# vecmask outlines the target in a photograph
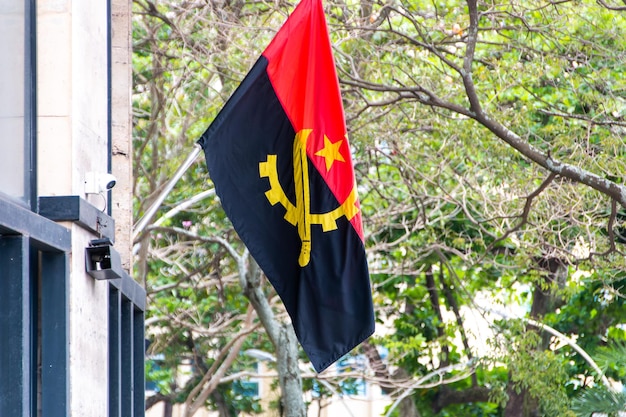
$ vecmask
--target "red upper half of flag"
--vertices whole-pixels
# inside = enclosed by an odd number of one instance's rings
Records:
[[[307,154],[310,160],[324,179],[339,202],[343,204],[356,187],[345,123],[340,91],[323,9],[321,0],[302,0],[276,35],[262,55],[268,60],[267,74],[277,95],[296,132],[306,129],[313,129],[307,144]],[[360,212],[350,220],[358,234],[363,239],[361,217]]]

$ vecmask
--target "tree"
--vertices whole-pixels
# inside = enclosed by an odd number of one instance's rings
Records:
[[[371,364],[367,377],[378,382],[402,407],[401,415],[507,416],[568,415],[594,399],[592,385],[601,379],[577,351],[541,328],[543,323],[571,338],[592,357],[625,338],[623,302],[626,189],[622,176],[626,169],[626,109],[624,7],[616,3],[583,1],[478,2],[474,1],[349,2],[325,1],[341,81],[351,143],[354,152],[379,326],[390,328],[361,347]],[[137,273],[146,282],[151,301],[148,321],[155,340],[152,350],[164,354],[171,374],[179,365],[174,359],[182,357],[196,365],[185,387],[174,386],[170,377],[160,393],[167,401],[184,402],[203,379],[217,375],[215,388],[201,403],[233,415],[238,409],[258,410],[258,404],[229,395],[217,382],[228,384],[249,373],[251,358],[233,354],[231,362],[223,361],[233,351],[232,336],[237,334],[242,346],[273,350],[261,326],[250,320],[237,260],[245,251],[213,196],[170,216],[164,213],[208,189],[203,164],[194,164],[171,193],[158,217],[164,219],[138,236]],[[245,2],[155,2],[136,0],[134,25],[136,214],[142,215],[294,5]],[[265,284],[258,287],[279,319],[285,316],[272,289]],[[613,380],[624,381],[623,369],[603,371]],[[521,306],[516,315],[497,316],[493,311],[510,309]],[[375,346],[387,347],[390,356],[383,362]],[[341,380],[323,379],[341,390]]]

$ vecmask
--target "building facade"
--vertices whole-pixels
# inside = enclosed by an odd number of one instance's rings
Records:
[[[127,0],[0,0],[0,149],[0,327],[0,416],[88,416],[144,416],[144,326],[145,290],[131,278],[132,185],[131,144],[131,2]]]

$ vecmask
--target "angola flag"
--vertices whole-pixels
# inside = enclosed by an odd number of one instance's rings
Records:
[[[374,330],[374,314],[359,205],[338,82],[321,0],[303,0],[293,12],[199,141],[205,153],[208,170],[224,209],[238,234],[281,298],[290,316],[298,339],[316,370],[321,372],[372,334]]]

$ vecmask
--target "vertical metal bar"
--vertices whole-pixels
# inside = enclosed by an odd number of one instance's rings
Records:
[[[41,257],[41,354],[42,361],[41,382],[41,397],[42,417],[64,417],[69,416],[69,306],[68,302],[69,298],[69,262],[68,255],[63,253],[42,252]]]
[[[25,27],[26,36],[25,55],[25,135],[24,139],[26,148],[25,156],[27,165],[27,169],[25,169],[25,186],[28,187],[24,195],[28,202],[32,211],[36,212],[38,204],[37,191],[37,116],[36,112],[37,108],[37,90],[36,85],[37,79],[36,40],[37,36],[36,25],[36,0],[25,1],[26,26]]]
[[[112,9],[111,0],[107,0],[106,4],[107,14],[107,25],[106,29],[107,33],[107,172],[112,174],[112,93]],[[108,189],[107,198],[107,214],[111,217],[113,204],[112,199],[112,191]]]
[[[122,297],[121,322],[121,345],[122,349],[121,366],[121,393],[122,415],[126,417],[132,416],[134,395],[133,394],[134,386],[133,359],[132,355],[133,351],[133,339],[132,335],[133,327],[133,304],[128,300]]]
[[[29,265],[30,289],[28,298],[29,304],[31,340],[30,344],[31,384],[31,409],[35,415],[39,416],[41,401],[40,395],[41,391],[41,368],[40,331],[40,319],[41,315],[40,306],[40,299],[39,262],[39,251],[32,247],[32,242],[29,242]]]
[[[121,294],[119,290],[112,285],[109,285],[109,380],[109,409],[108,413],[109,417],[122,417],[121,388],[121,299]]]
[[[0,340],[4,341],[0,346],[0,412],[0,416],[25,417],[31,417],[31,351],[30,282],[29,239],[23,236],[0,236],[0,271],[2,271],[2,281],[3,290],[0,294]]]
[[[133,367],[134,397],[133,404],[134,408],[133,413],[133,417],[144,417],[145,413],[145,346],[144,323],[144,312],[139,309],[133,308],[134,312],[133,323]]]

